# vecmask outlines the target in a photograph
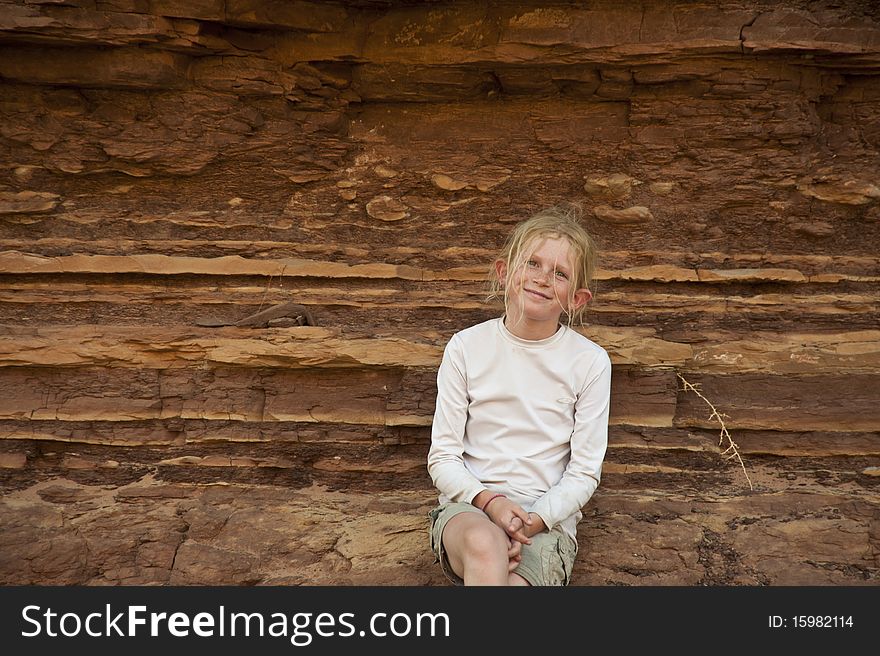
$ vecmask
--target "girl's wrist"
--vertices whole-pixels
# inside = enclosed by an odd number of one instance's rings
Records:
[[[492,496],[493,496],[497,493],[493,491],[488,489],[484,489],[480,492],[472,499],[471,504],[479,510],[482,510]]]
[[[527,536],[531,537],[547,530],[547,527],[540,515],[533,512],[529,512],[528,515],[533,522],[524,526],[524,530]]]
[[[482,506],[481,509],[484,513],[488,514],[487,510],[490,504],[497,499],[501,497],[506,498],[504,494],[497,493],[490,496],[485,502]]]

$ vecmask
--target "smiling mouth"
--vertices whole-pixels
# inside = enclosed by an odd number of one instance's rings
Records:
[[[534,290],[526,289],[525,291],[532,295],[536,296],[545,300],[550,300],[550,297]]]

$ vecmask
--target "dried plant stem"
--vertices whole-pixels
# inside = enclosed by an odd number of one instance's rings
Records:
[[[730,435],[722,418],[728,415],[720,413],[710,401],[699,391],[698,386],[689,382],[679,373],[677,373],[678,378],[682,381],[685,391],[689,391],[694,393],[708,405],[711,410],[710,421],[714,419],[718,421],[721,427],[719,441],[719,446],[723,446],[726,440],[728,447],[720,454],[727,459],[734,458],[739,462],[751,490],[755,489],[754,488],[736,444]]]
[[[270,288],[274,274],[271,274],[267,283],[267,285],[263,295],[259,306],[257,312],[261,311],[267,294]],[[284,265],[281,270],[279,274],[279,278],[283,278],[284,273],[287,265]]]

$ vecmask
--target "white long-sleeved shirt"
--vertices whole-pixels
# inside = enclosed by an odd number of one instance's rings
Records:
[[[604,349],[570,328],[562,326],[549,338],[534,341],[521,339],[509,332],[501,318],[484,322],[456,333],[446,346],[437,377],[438,391],[427,467],[443,503],[451,501],[469,502],[484,489],[503,493],[526,509],[539,515],[549,529],[557,525],[574,540],[582,508],[598,486],[607,443],[611,372],[611,362]]]

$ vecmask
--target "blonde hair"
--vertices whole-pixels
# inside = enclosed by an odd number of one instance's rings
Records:
[[[574,291],[590,287],[597,262],[597,249],[594,241],[581,222],[582,212],[577,204],[551,206],[542,210],[517,224],[508,237],[501,251],[499,259],[504,262],[509,278],[511,273],[530,258],[538,240],[549,237],[565,239],[569,243],[573,267],[567,302],[563,304],[569,325],[574,323],[583,324],[583,317],[586,310],[586,304],[573,310],[569,310],[574,301]],[[507,286],[501,282],[495,270],[494,261],[489,280],[489,293],[488,300],[500,300],[507,309],[508,303]]]

